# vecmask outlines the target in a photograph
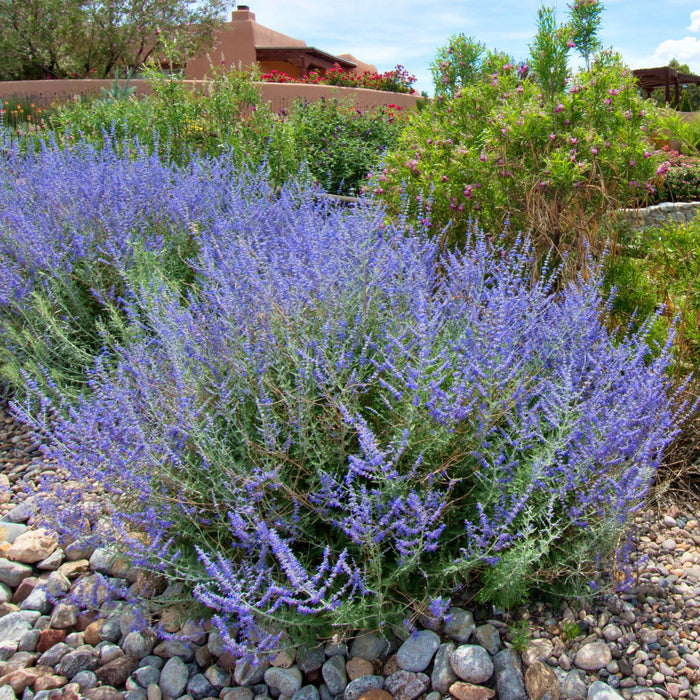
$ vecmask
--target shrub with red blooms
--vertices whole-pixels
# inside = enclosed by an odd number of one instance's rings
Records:
[[[333,67],[324,72],[312,71],[300,78],[294,78],[286,73],[275,70],[261,75],[261,79],[266,82],[333,85],[344,87],[363,88],[392,92],[415,94],[412,86],[416,81],[416,77],[412,75],[402,66],[398,65],[392,70],[380,74],[360,73],[362,74],[345,72],[337,62]]]
[[[304,630],[317,637],[398,623],[415,611],[436,613],[463,585],[479,585],[482,600],[508,606],[524,598],[530,589],[589,583],[630,515],[639,506],[674,430],[676,412],[669,390],[667,348],[651,358],[644,332],[611,338],[597,273],[556,290],[554,273],[532,282],[532,246],[523,239],[510,248],[472,228],[460,252],[448,252],[422,232],[387,224],[383,210],[368,202],[343,210],[291,185],[278,190],[260,178],[243,176],[221,160],[195,166],[212,206],[188,208],[187,227],[194,248],[186,261],[193,273],[185,292],[150,255],[151,272],[135,280],[125,254],[103,260],[125,284],[123,303],[128,332],[120,346],[96,361],[81,399],[49,397],[31,381],[32,400],[14,411],[47,442],[46,453],[73,477],[64,487],[46,480],[43,513],[60,532],[124,552],[135,563],[189,584],[234,653],[244,655],[275,647],[284,629],[294,643]],[[44,229],[53,249],[63,210],[49,207],[33,234],[38,246]],[[173,178],[167,192],[171,207],[194,191],[187,179]],[[121,208],[160,206],[135,191],[125,191]],[[116,249],[138,250],[138,229],[116,243]],[[25,185],[7,178],[4,192],[22,199]],[[100,249],[109,251],[120,230],[108,228]],[[140,164],[144,183],[159,166],[148,159]],[[18,270],[33,263],[29,256],[15,261],[21,280],[33,277]],[[81,170],[78,152],[73,177],[90,179],[92,170]],[[51,299],[51,278],[36,289]],[[85,220],[86,228],[100,227],[100,221]],[[80,251],[64,250],[67,262]]]

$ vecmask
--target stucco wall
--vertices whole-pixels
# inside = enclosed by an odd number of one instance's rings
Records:
[[[395,104],[405,110],[414,109],[419,97],[405,94],[385,92],[365,89],[319,85],[256,83],[262,93],[264,102],[269,102],[273,111],[289,107],[297,98],[311,101],[326,98],[348,98],[354,101],[358,109],[364,110],[379,105]],[[64,102],[72,99],[77,95],[99,95],[102,88],[111,89],[113,80],[85,80],[48,80],[0,82],[0,101],[4,102],[11,99],[20,99],[43,107],[57,101]],[[147,81],[138,79],[131,81],[130,85],[136,88],[136,94],[149,94],[150,87]],[[195,88],[204,86],[204,81],[185,81],[184,83]]]

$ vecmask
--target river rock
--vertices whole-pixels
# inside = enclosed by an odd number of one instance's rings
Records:
[[[265,683],[274,691],[278,691],[280,695],[291,697],[302,685],[302,675],[300,670],[295,665],[287,669],[275,667],[271,667],[266,670],[264,674]]]
[[[487,682],[493,674],[494,670],[494,665],[488,652],[481,646],[465,644],[457,647],[451,655],[450,662],[453,670],[460,680],[477,685]]]
[[[440,645],[435,655],[431,678],[431,687],[442,695],[447,694],[451,685],[457,681],[457,676],[452,668],[450,661],[456,646],[453,642],[447,642]]]
[[[382,689],[385,680],[383,676],[377,675],[366,675],[349,682],[344,691],[343,700],[358,700],[368,694]],[[382,700],[380,697],[372,696],[376,700]]]
[[[164,665],[159,678],[159,687],[163,695],[172,698],[178,698],[182,696],[187,686],[189,675],[188,669],[186,665],[180,657],[172,657]]]
[[[56,536],[43,528],[29,530],[19,535],[14,541],[7,552],[7,558],[13,561],[19,562],[27,564],[32,564],[46,559],[58,546],[58,542]]]
[[[343,693],[348,681],[345,665],[345,659],[341,656],[333,656],[326,661],[321,668],[321,672],[323,679],[327,686],[329,691],[332,695],[336,695]]]
[[[540,661],[534,661],[526,670],[524,678],[524,684],[530,700],[559,700],[560,696],[560,682],[555,672]]]
[[[423,694],[430,687],[430,681],[428,675],[421,673],[416,673],[404,670],[400,670],[386,678],[384,682],[384,688],[397,700],[414,700]]]
[[[446,614],[444,631],[451,639],[459,644],[463,644],[468,641],[475,629],[475,625],[472,613],[459,607],[451,607]]]
[[[579,668],[588,671],[598,671],[606,666],[612,659],[612,654],[608,645],[603,642],[592,642],[581,647],[576,654],[574,661],[574,665]]]
[[[371,662],[385,658],[389,651],[389,643],[387,639],[382,636],[372,633],[364,634],[354,639],[350,649],[350,657],[359,656]]]
[[[418,673],[424,671],[430,664],[436,652],[440,645],[440,638],[436,633],[429,630],[423,630],[409,636],[409,637],[399,648],[397,652],[396,659],[399,668],[405,670]]]
[[[113,659],[96,670],[96,675],[98,679],[102,684],[114,687],[120,687],[124,685],[127,679],[136,669],[139,661],[134,657],[130,656],[121,656]]]
[[[468,683],[462,681],[458,681],[451,685],[449,691],[451,695],[459,700],[489,700],[495,696],[495,691],[487,687]]]
[[[13,589],[19,586],[20,582],[32,575],[33,571],[32,567],[4,558],[0,558],[0,581]]]
[[[507,648],[496,654],[493,660],[496,684],[496,688],[499,700],[528,700],[527,694],[525,688],[520,659],[512,649]]]
[[[588,700],[619,700],[623,697],[618,693],[609,685],[601,681],[594,681],[589,688],[587,695]]]

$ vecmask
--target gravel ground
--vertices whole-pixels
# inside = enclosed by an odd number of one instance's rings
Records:
[[[695,496],[667,494],[637,514],[630,531],[633,548],[630,584],[624,592],[601,595],[590,601],[571,601],[557,608],[535,602],[512,615],[495,612],[487,618],[482,611],[456,608],[448,620],[410,637],[383,640],[371,634],[350,644],[326,645],[314,664],[305,657],[282,653],[256,675],[226,656],[215,632],[189,624],[194,633],[186,653],[173,642],[158,642],[150,630],[128,633],[134,611],[125,604],[106,601],[97,613],[84,613],[44,594],[44,589],[74,588],[99,572],[133,588],[141,584],[117,562],[107,560],[103,551],[76,552],[59,549],[47,537],[31,546],[50,544],[51,553],[39,561],[27,559],[21,543],[34,531],[26,498],[39,474],[53,469],[0,406],[0,520],[0,531],[11,529],[0,548],[0,699],[18,697],[42,699],[48,697],[143,700],[158,700],[162,697],[204,698],[219,697],[228,700],[341,700],[434,700],[451,696],[461,700],[534,700],[635,698],[641,700],[684,697],[700,700],[700,507]],[[518,645],[513,634],[517,619],[526,620],[530,640]],[[3,568],[24,567],[21,580],[3,580]],[[122,674],[108,672],[117,660],[122,664]]]

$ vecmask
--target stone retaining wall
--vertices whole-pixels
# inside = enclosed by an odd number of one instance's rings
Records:
[[[667,202],[644,208],[620,210],[621,215],[631,224],[634,230],[642,230],[648,228],[658,227],[668,223],[689,223],[700,214],[700,202]]]

